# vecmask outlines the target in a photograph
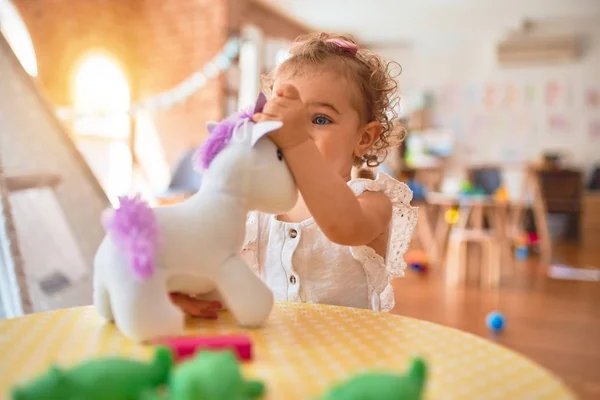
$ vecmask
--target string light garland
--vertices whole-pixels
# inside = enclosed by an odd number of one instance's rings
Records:
[[[161,110],[168,109],[184,101],[201,89],[211,80],[215,78],[228,69],[239,54],[242,41],[239,37],[234,37],[229,39],[220,52],[201,69],[193,73],[187,78],[175,86],[168,90],[152,96],[133,104],[128,111],[123,112],[132,115],[140,111],[144,111],[155,112]],[[65,120],[71,120],[84,117],[103,117],[109,114],[114,115],[115,111],[107,112],[85,113],[78,112],[72,108],[62,107],[56,108],[56,113],[59,118]]]

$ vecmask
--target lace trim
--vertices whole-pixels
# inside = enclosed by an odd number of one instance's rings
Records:
[[[380,307],[381,311],[390,311],[394,306],[394,296],[392,286],[388,283],[391,279],[404,276],[404,271],[407,265],[404,259],[404,255],[410,243],[418,219],[418,209],[409,205],[413,195],[407,185],[396,180],[384,173],[379,173],[375,180],[359,179],[350,182],[350,187],[357,196],[366,191],[383,192],[389,197],[393,207],[390,228],[387,253],[385,260],[371,248],[367,246],[359,246],[352,249],[352,253],[356,260],[362,263],[370,283],[381,298]],[[385,266],[386,274],[381,274],[380,267]]]
[[[258,235],[259,213],[254,211],[247,214],[246,227],[246,233],[243,246],[240,253],[249,264],[249,267],[257,274],[259,274],[258,251]]]

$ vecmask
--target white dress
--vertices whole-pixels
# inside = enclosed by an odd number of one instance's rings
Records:
[[[323,233],[312,218],[298,223],[277,221],[276,216],[255,212],[248,214],[246,238],[241,255],[272,290],[277,301],[284,301],[318,303],[370,309],[378,311],[390,311],[394,306],[394,294],[389,279],[403,276],[406,265],[403,256],[408,246],[417,221],[417,209],[410,206],[412,194],[408,186],[380,172],[375,180],[363,179],[352,180],[348,184],[357,196],[366,191],[384,192],[391,200],[393,208],[387,251],[385,259],[368,246],[349,247],[332,243]]]

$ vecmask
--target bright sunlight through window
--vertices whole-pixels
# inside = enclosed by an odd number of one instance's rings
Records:
[[[129,148],[130,120],[128,113],[130,106],[130,89],[127,79],[118,64],[109,57],[103,54],[90,54],[81,63],[75,71],[73,78],[73,93],[74,107],[78,116],[73,123],[73,129],[76,134],[75,141],[108,194],[111,201],[115,204],[118,196],[129,193],[132,182],[132,160]]]

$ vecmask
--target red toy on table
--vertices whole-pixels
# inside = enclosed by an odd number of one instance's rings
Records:
[[[200,350],[232,350],[239,360],[244,361],[248,361],[252,359],[252,344],[248,335],[238,335],[236,336],[187,336],[167,337],[156,340],[152,344],[165,346],[171,349],[177,361],[191,357]]]

